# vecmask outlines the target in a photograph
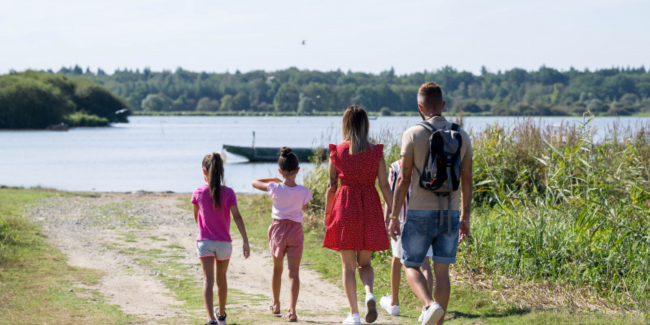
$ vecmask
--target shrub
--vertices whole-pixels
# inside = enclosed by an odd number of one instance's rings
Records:
[[[108,126],[110,123],[108,119],[94,115],[90,115],[83,112],[77,112],[66,116],[66,123],[71,127],[99,127]]]

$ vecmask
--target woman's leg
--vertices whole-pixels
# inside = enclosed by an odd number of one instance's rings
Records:
[[[207,256],[205,257],[201,257],[200,259],[203,272],[203,295],[205,307],[211,321],[216,319],[214,314],[213,305],[213,300],[214,274],[214,263],[215,259],[214,256]]]
[[[284,257],[276,258],[278,257],[273,256],[273,262],[272,285],[273,301],[274,313],[277,305],[278,312],[280,312],[280,301],[281,285],[281,281],[283,270],[283,265]]]
[[[229,259],[225,260],[220,260],[216,261],[216,268],[217,266],[216,275],[216,282],[218,290],[219,306],[218,315],[224,316],[228,290],[227,279],[226,275],[229,263]]]
[[[299,270],[301,258],[295,257],[287,257],[288,261],[288,268],[289,270],[288,275],[290,282],[291,290],[290,299],[290,303],[289,312],[296,313],[296,306],[298,298],[300,287]]]
[[[357,254],[357,262],[359,270],[359,276],[364,286],[366,294],[373,294],[374,273],[371,262],[372,251],[358,251]]]
[[[352,314],[357,314],[358,310],[356,292],[356,281],[355,274],[357,266],[356,251],[346,250],[341,250],[340,252],[342,264],[342,278],[345,292],[348,299],[349,304],[350,308]]]

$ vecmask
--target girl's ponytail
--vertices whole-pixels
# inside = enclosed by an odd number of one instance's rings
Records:
[[[211,196],[213,201],[213,205],[215,209],[221,209],[221,186],[223,183],[224,173],[223,162],[219,153],[213,153],[205,156],[203,162],[203,169],[206,170],[207,180]]]

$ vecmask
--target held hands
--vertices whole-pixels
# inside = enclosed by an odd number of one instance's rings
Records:
[[[458,242],[460,243],[461,242],[470,235],[470,218],[469,214],[462,213],[459,223],[459,237]]]
[[[243,254],[246,260],[250,255],[250,249],[249,244],[248,242],[244,242],[243,245]]]
[[[393,240],[397,241],[397,237],[401,235],[400,225],[399,220],[398,218],[391,218],[389,222],[388,229],[389,234]]]

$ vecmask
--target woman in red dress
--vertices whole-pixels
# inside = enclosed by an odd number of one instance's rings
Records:
[[[366,294],[365,303],[366,307],[365,318],[366,322],[371,323],[377,319],[376,303],[373,293],[374,273],[371,264],[372,252],[386,250],[390,247],[383,217],[382,204],[375,186],[375,180],[378,179],[382,194],[388,206],[392,206],[392,196],[389,186],[382,144],[371,144],[368,138],[369,124],[367,114],[361,107],[354,105],[345,110],[342,126],[343,142],[337,145],[330,145],[329,178],[326,200],[326,213],[325,218],[326,232],[323,246],[340,252],[343,269],[343,282],[351,311],[349,316],[342,324],[361,324],[357,306],[355,270],[359,270],[359,276],[365,288]],[[341,186],[337,186],[340,178]]]

